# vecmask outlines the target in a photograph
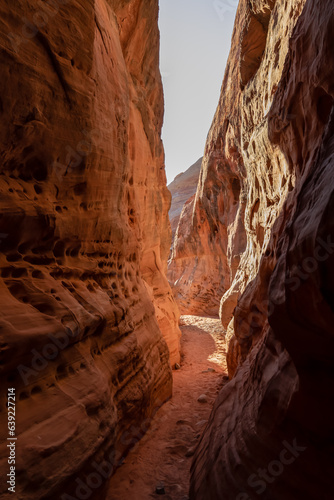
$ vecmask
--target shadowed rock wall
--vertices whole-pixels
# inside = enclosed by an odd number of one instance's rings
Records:
[[[264,2],[239,2],[230,57],[211,137],[220,136],[218,152],[207,153],[208,170],[203,169],[193,218],[199,209],[211,173],[213,184],[216,175],[210,169],[215,157],[221,158],[223,172],[228,172],[231,164],[227,151],[232,151],[241,192],[236,202],[236,214],[227,225],[227,262],[231,285],[221,301],[221,316],[230,338],[228,365],[232,379],[220,393],[194,458],[190,498],[198,500],[236,499],[241,500],[262,498],[267,500],[333,498],[334,490],[331,477],[333,470],[333,407],[334,319],[333,280],[334,260],[333,101],[334,96],[333,47],[334,5],[329,1],[275,1],[264,10]],[[233,115],[223,104],[236,95]],[[218,216],[225,213],[214,202]],[[227,200],[231,199],[233,190],[227,190]],[[264,44],[263,29],[268,29]],[[245,244],[239,246],[240,234]]]

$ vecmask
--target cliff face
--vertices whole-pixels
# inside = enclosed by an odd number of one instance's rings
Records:
[[[171,192],[172,198],[171,206],[169,211],[169,215],[172,231],[172,238],[174,238],[181,213],[184,205],[191,197],[195,195],[198,183],[202,160],[201,158],[184,172],[180,173],[175,178],[168,186],[169,191]]]
[[[168,219],[170,195],[166,187],[163,147],[160,138],[163,113],[163,96],[158,64],[159,53],[158,0],[87,0],[40,2],[37,7],[24,0],[17,0],[15,10],[9,1],[2,2],[0,9],[1,69],[0,195],[1,393],[1,429],[7,429],[6,399],[8,386],[16,388],[17,480],[16,498],[59,499],[62,493],[74,494],[104,459],[112,467],[120,463],[124,452],[146,431],[148,417],[172,394],[171,364],[179,360],[178,312],[165,275],[171,237]],[[1,470],[7,470],[7,443],[1,445]],[[9,498],[8,485],[1,482],[1,498]],[[103,481],[99,482],[88,487],[95,493]]]
[[[194,208],[191,214],[192,227],[183,243],[188,252],[191,241],[204,240],[205,232],[197,224],[201,215],[208,227],[211,220],[217,224],[216,244],[225,243],[218,247],[220,261],[228,269],[220,312],[230,340],[228,362],[230,375],[234,377],[220,393],[194,459],[192,471],[191,499],[262,499],[266,500],[332,498],[334,493],[331,476],[333,469],[333,427],[334,297],[333,291],[334,253],[333,109],[334,87],[332,47],[333,43],[334,7],[331,1],[248,2],[241,0],[237,14],[230,56],[223,84],[221,98],[209,137]],[[214,193],[210,207],[205,198],[209,189]]]
[[[238,295],[256,275],[262,251],[268,243],[271,227],[291,187],[290,172],[281,170],[282,154],[276,158],[271,150],[267,150],[264,118],[269,110],[279,82],[288,48],[289,37],[303,2],[295,2],[287,7],[285,17],[276,19],[275,24],[284,23],[286,32],[283,38],[278,30],[275,37],[269,37],[266,46],[269,19],[275,2],[252,2],[253,8],[249,9],[241,2],[233,35],[233,42],[221,91],[221,98],[207,140],[195,202],[182,216],[174,247],[171,268],[182,308],[186,296],[188,310],[218,314],[220,303],[220,315],[226,328],[231,319]]]

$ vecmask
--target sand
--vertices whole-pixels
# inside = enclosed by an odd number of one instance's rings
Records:
[[[187,500],[188,496],[191,463],[194,450],[205,427],[214,401],[220,389],[227,381],[225,333],[219,319],[194,316],[182,316],[180,322],[182,334],[181,344],[183,355],[180,369],[173,372],[174,382],[173,397],[156,414],[147,433],[134,447],[111,480],[106,500],[145,500],[159,498],[167,500]],[[159,495],[155,492],[158,485],[164,485],[165,495]],[[199,402],[198,398],[202,399],[207,402]]]

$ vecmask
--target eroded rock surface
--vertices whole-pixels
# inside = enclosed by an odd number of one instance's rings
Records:
[[[31,3],[19,0],[14,5],[5,0],[0,6],[1,72],[0,126],[1,172],[0,178],[1,358],[1,429],[7,429],[6,387],[16,388],[16,433],[18,440],[16,470],[18,499],[59,499],[64,492],[76,496],[76,490],[95,470],[93,464],[106,460],[113,466],[119,463],[132,442],[131,435],[172,393],[171,363],[179,362],[178,311],[165,275],[171,238],[168,217],[170,197],[166,184],[160,135],[163,113],[163,100],[159,66],[158,0],[81,0]],[[7,443],[1,445],[1,471],[7,471]],[[96,481],[89,498],[103,498]],[[1,484],[1,498],[11,498],[4,480]]]
[[[282,73],[290,35],[303,2],[288,3],[287,8],[275,14],[276,26],[284,26],[285,37],[278,31],[269,37],[266,45],[268,27],[274,2],[253,2],[253,9],[249,8],[241,1],[233,35],[233,43],[228,61],[219,104],[207,140],[198,187],[193,206],[183,213],[174,246],[173,261],[170,267],[176,287],[181,310],[185,303],[188,309],[194,307],[201,312],[218,313],[221,297],[226,293],[220,306],[220,314],[225,328],[229,325],[239,295],[256,274],[261,255],[268,242],[271,228],[292,184],[293,174],[282,167],[283,155],[278,152],[274,153],[265,140],[267,133],[264,118],[269,110]]]
[[[304,1],[248,2],[241,0],[238,9],[230,54],[217,113],[208,140],[201,178],[192,215],[194,222],[183,245],[189,251],[191,241],[205,237],[198,227],[198,214],[207,221],[216,219],[218,228],[216,243],[220,243],[225,230],[225,245],[226,261],[222,250],[220,262],[227,263],[226,291],[221,303],[221,317],[230,337],[228,365],[232,379],[220,393],[193,462],[190,498],[198,500],[239,499],[293,500],[322,498],[330,500],[334,493],[331,476],[334,469],[332,439],[333,419],[334,305],[333,296],[334,244],[333,117],[334,79],[332,50],[333,46],[334,7],[331,1]],[[209,209],[205,197],[209,188],[217,192]],[[235,207],[231,214],[231,202],[234,198]],[[202,255],[200,246],[198,266]]]

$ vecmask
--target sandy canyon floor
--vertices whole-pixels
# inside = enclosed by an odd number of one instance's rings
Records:
[[[134,447],[111,480],[107,500],[123,500],[127,498],[134,500],[146,500],[160,498],[167,500],[187,500],[188,495],[192,455],[209,417],[213,403],[220,389],[227,381],[225,334],[219,319],[194,316],[182,316],[180,325],[182,333],[181,343],[183,355],[181,369],[173,371],[174,381],[173,397],[156,414],[147,433]],[[156,487],[164,485],[165,495],[156,494]],[[200,403],[199,398],[204,400]]]

